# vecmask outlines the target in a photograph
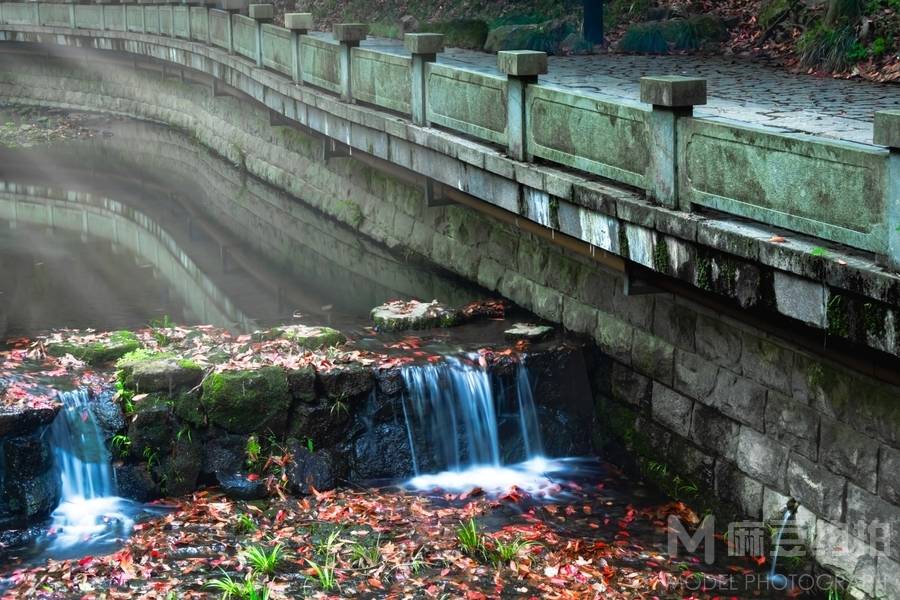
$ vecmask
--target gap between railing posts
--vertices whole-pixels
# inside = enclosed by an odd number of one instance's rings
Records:
[[[884,204],[885,214],[884,219],[886,237],[886,266],[892,270],[900,272],[900,110],[876,111],[874,122],[874,144],[888,147],[890,151],[886,173],[887,180],[884,187],[886,196]]]
[[[411,114],[414,125],[427,126],[427,63],[436,62],[437,54],[444,51],[444,38],[443,34],[425,33],[411,33],[404,36],[405,47],[412,54],[411,73],[412,80],[411,91]]]
[[[340,43],[340,79],[341,99],[346,102],[353,102],[351,78],[352,49],[359,46],[361,42],[366,39],[368,32],[368,26],[361,23],[342,23],[334,25],[333,32],[334,39]]]
[[[274,18],[274,6],[271,4],[251,4],[249,7],[249,17],[256,21],[255,44],[255,55],[257,66],[263,67],[262,46],[262,24],[271,22]]]
[[[678,178],[679,162],[677,136],[679,118],[693,116],[693,106],[704,105],[707,101],[707,83],[705,79],[676,76],[654,76],[640,78],[640,92],[641,102],[653,105],[649,118],[649,141],[650,159],[646,176],[647,184],[647,197],[659,204],[669,208],[690,211],[690,204],[679,198]]]
[[[526,91],[527,85],[538,83],[538,76],[548,72],[548,62],[547,53],[525,50],[498,52],[498,68],[507,75],[507,135],[508,155],[513,159],[522,161],[526,160]]]
[[[307,35],[309,31],[313,28],[313,17],[311,13],[286,13],[284,18],[285,28],[291,31],[291,43],[292,77],[293,81],[299,85],[302,81],[302,49],[301,36]]]

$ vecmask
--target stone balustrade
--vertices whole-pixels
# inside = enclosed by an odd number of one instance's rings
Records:
[[[410,117],[415,124],[439,126],[505,149],[509,157],[527,162],[538,159],[645,190],[647,197],[663,207],[685,211],[706,207],[870,252],[891,268],[900,269],[900,226],[896,148],[897,112],[886,111],[876,119],[875,143],[895,150],[847,142],[826,140],[769,127],[760,127],[692,116],[692,107],[706,102],[706,81],[681,77],[647,77],[641,81],[641,104],[541,84],[538,77],[547,71],[546,55],[534,52],[501,52],[498,56],[499,74],[477,72],[436,62],[444,41],[437,34],[409,34],[405,42],[410,55],[360,46],[368,29],[363,23],[336,24],[332,40],[308,33],[314,28],[311,14],[287,14],[284,27],[272,25],[273,6],[230,0],[216,8],[184,2],[124,2],[114,4],[0,3],[0,23],[84,30],[111,30],[182,38],[216,46],[291,78],[296,83],[312,85],[338,95],[345,102],[361,102]]]

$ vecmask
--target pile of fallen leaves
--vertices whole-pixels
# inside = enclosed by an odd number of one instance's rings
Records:
[[[204,598],[214,596],[213,587],[227,581],[247,583],[259,594],[264,588],[271,598],[503,598],[712,598],[762,567],[750,558],[707,566],[692,554],[671,559],[666,553],[667,519],[673,515],[692,528],[700,519],[684,504],[657,499],[637,503],[634,486],[613,470],[601,471],[592,482],[559,484],[550,497],[534,498],[516,487],[500,497],[489,497],[477,489],[458,495],[421,495],[395,489],[345,490],[253,503],[231,501],[214,492],[203,491],[176,501],[175,509],[166,516],[137,525],[132,537],[115,554],[26,566],[6,563],[0,573],[8,577],[6,598]],[[459,531],[469,524],[483,548],[512,548],[500,561],[459,542]],[[276,557],[265,566],[252,557],[261,553]]]
[[[95,128],[84,123],[82,117],[59,110],[22,106],[4,106],[0,118],[0,147],[13,148],[26,148],[56,142],[74,139],[84,139],[92,137],[96,134]]]

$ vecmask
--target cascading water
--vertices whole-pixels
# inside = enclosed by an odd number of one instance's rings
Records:
[[[495,397],[491,376],[487,369],[479,365],[476,354],[465,358],[447,357],[439,364],[408,365],[401,373],[407,390],[403,400],[403,409],[415,476],[409,483],[415,489],[430,489],[463,490],[479,487],[490,490],[505,490],[514,485],[534,491],[550,483],[545,475],[554,465],[543,457],[540,427],[531,384],[524,358],[518,361],[514,389],[515,400]],[[504,404],[510,405],[514,434],[501,438],[501,424]],[[522,446],[512,450],[525,461],[504,466],[505,445],[514,443]]]
[[[61,484],[61,501],[51,516],[51,526],[42,545],[46,554],[54,558],[65,558],[84,554],[88,546],[92,551],[113,547],[130,533],[134,521],[135,503],[116,496],[116,484],[110,456],[102,432],[90,407],[90,393],[86,388],[57,394],[63,407],[50,428],[51,443]]]

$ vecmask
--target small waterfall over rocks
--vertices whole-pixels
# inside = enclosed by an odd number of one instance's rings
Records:
[[[102,430],[92,409],[90,391],[83,388],[58,394],[62,408],[49,429],[50,441],[61,485],[61,498],[58,506],[51,515],[51,525],[44,541],[47,554],[55,558],[63,558],[85,554],[86,545],[110,548],[129,535],[133,525],[134,503],[116,496],[116,483],[110,455]]]
[[[512,485],[530,488],[540,487],[548,481],[542,476],[551,464],[544,458],[539,420],[524,355],[516,365],[515,380],[506,393],[498,396],[490,371],[479,363],[477,354],[464,357],[446,357],[439,363],[408,365],[401,372],[406,387],[402,406],[415,476],[409,484],[416,489],[439,488],[453,490],[462,490],[474,487],[499,490],[507,489]],[[513,455],[522,462],[508,464],[504,457]]]

